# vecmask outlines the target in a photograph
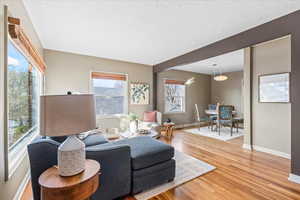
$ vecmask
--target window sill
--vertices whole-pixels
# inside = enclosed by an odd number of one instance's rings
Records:
[[[21,143],[17,146],[14,148],[17,148],[13,150],[8,153],[9,161],[9,177],[10,179],[19,167],[22,162],[26,156],[27,154],[27,145],[33,141],[38,135],[38,131],[37,130],[33,132],[33,133],[28,140],[23,143]],[[11,155],[13,153],[16,155]],[[9,159],[12,157],[13,157],[13,159]],[[20,148],[19,146],[20,144]]]
[[[107,119],[114,118],[115,119],[116,118],[127,117],[127,114],[115,114],[111,115],[96,115],[96,118],[99,119]]]

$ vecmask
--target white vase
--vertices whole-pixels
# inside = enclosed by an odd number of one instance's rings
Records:
[[[130,124],[130,132],[135,133],[137,132],[138,128],[138,121],[131,121]]]
[[[59,146],[58,151],[58,170],[60,175],[63,176],[72,176],[77,174],[81,172],[85,169],[85,161],[86,157],[85,150],[85,144],[78,138],[74,135],[71,135],[73,136],[70,136]]]

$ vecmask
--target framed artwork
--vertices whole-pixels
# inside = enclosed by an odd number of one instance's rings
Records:
[[[170,83],[166,83],[165,86],[164,90],[165,92],[165,113],[181,113],[185,112],[185,103],[186,87],[183,83],[177,84],[179,83],[174,84]]]
[[[130,100],[131,104],[140,105],[145,105],[150,103],[150,86],[148,83],[144,83],[132,82],[130,86]]]
[[[263,75],[259,76],[259,102],[264,103],[289,103],[290,101],[290,73],[279,73],[277,74],[273,74]]]

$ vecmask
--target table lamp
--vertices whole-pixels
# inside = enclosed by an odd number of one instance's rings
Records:
[[[94,96],[89,94],[83,94],[77,95],[48,95],[40,97],[40,134],[43,136],[57,137],[62,136],[70,136],[58,147],[58,171],[61,176],[72,176],[82,172],[85,168],[85,144],[75,135],[84,132],[89,131],[96,128],[96,120]]]

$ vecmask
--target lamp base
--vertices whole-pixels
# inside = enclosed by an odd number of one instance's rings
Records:
[[[58,151],[58,170],[60,175],[63,176],[72,176],[81,173],[85,168],[85,161],[86,157],[85,150],[85,144],[79,139],[74,135],[70,136],[59,146]]]

